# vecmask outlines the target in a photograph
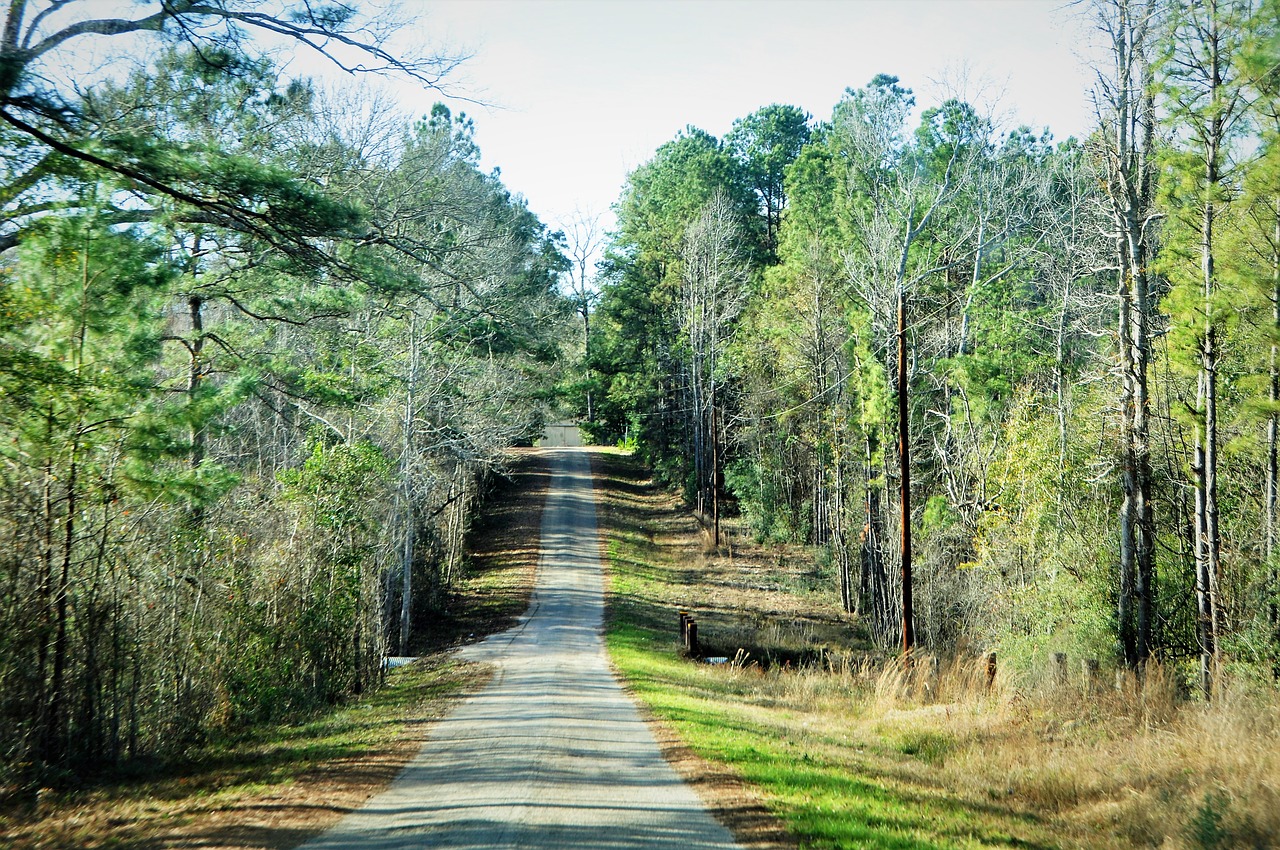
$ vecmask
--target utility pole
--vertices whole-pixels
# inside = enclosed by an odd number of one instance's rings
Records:
[[[898,362],[897,389],[898,393],[898,428],[900,467],[900,518],[901,540],[902,617],[902,642],[904,662],[909,665],[915,642],[913,619],[910,510],[910,459],[906,319],[906,287],[900,283],[898,290],[897,310]]]

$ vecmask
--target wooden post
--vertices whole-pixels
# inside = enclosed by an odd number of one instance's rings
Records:
[[[1084,676],[1084,690],[1087,696],[1099,692],[1099,663],[1097,659],[1093,658],[1085,658],[1082,662],[1082,668]]]
[[[1067,666],[1067,653],[1057,652],[1052,654],[1052,676],[1055,687],[1061,687],[1065,685],[1068,679]]]
[[[689,619],[689,614],[683,610],[679,612],[679,630],[680,640],[682,644],[687,643],[687,627]]]
[[[700,650],[698,638],[698,628],[695,619],[688,620],[687,629],[686,649],[691,657],[696,657],[700,655]]]
[[[986,659],[985,682],[988,692],[993,687],[997,672],[997,653],[993,651],[987,654]]]

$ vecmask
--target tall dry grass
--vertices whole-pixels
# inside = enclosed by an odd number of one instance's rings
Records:
[[[917,659],[911,668],[857,654],[829,654],[825,664],[798,669],[762,668],[743,653],[709,674],[761,709],[784,707],[793,727],[782,732],[831,752],[830,735],[815,730],[843,730],[851,748],[861,754],[867,746],[905,757],[906,772],[976,803],[995,802],[1054,820],[1066,846],[1109,848],[1280,848],[1280,709],[1274,689],[1226,681],[1211,704],[1187,701],[1174,672],[1153,663],[1140,681],[1132,674],[1110,671],[1091,680],[1078,672],[1064,681],[1053,674],[1000,673],[988,684],[985,659]]]

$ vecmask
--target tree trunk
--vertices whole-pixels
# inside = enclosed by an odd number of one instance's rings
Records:
[[[362,603],[363,593],[363,567],[357,563],[357,571],[355,595],[354,618],[352,641],[353,677],[354,675],[353,693],[357,695],[362,694],[364,690],[363,647],[364,636]]]
[[[67,755],[67,738],[65,730],[66,705],[65,682],[68,657],[68,604],[70,592],[70,575],[76,531],[76,519],[78,508],[77,491],[79,439],[73,440],[66,489],[66,505],[63,523],[63,538],[58,581],[54,596],[55,610],[52,676],[49,691],[49,703],[47,725],[43,732],[45,739],[44,753],[50,763],[61,764]]]
[[[198,472],[206,455],[206,435],[201,416],[194,413],[200,386],[205,374],[204,352],[205,336],[203,321],[203,298],[192,294],[188,299],[188,309],[191,325],[191,337],[188,343],[189,360],[186,393],[188,406],[193,409],[189,430],[190,450],[188,463],[191,472]],[[188,517],[193,527],[198,528],[204,525],[204,507],[198,503],[189,508]]]
[[[1194,445],[1192,469],[1195,480],[1195,510],[1194,515],[1196,578],[1195,585],[1197,609],[1197,632],[1200,656],[1199,676],[1201,693],[1207,700],[1212,692],[1215,646],[1213,625],[1214,619],[1211,603],[1210,561],[1208,555],[1208,532],[1205,479],[1205,440],[1203,426],[1197,422]],[[1197,407],[1202,409],[1206,392],[1203,373],[1197,381]]]
[[[844,491],[843,462],[838,452],[835,464],[835,521],[833,526],[832,547],[836,562],[842,608],[847,613],[856,613],[856,603],[852,585],[851,562],[846,534],[846,527],[844,511]],[[836,434],[835,439],[842,440],[844,436]]]
[[[1121,397],[1121,474],[1122,502],[1117,519],[1119,536],[1117,615],[1118,637],[1123,656],[1130,668],[1139,668],[1154,651],[1155,596],[1156,576],[1154,567],[1155,527],[1151,496],[1149,368],[1151,349],[1149,328],[1153,312],[1146,269],[1148,250],[1147,224],[1153,204],[1152,167],[1154,147],[1154,114],[1152,71],[1148,56],[1152,12],[1148,3],[1135,0],[1113,0],[1109,9],[1099,6],[1102,29],[1111,33],[1115,78],[1102,87],[1100,119],[1111,126],[1107,155],[1107,186],[1117,247]]]
[[[1069,277],[1064,287],[1055,342],[1055,377],[1056,413],[1058,424],[1058,458],[1060,471],[1065,468],[1068,437],[1068,415],[1067,411],[1069,396],[1067,377],[1067,359],[1066,340],[1068,317],[1068,308],[1071,291],[1071,281]]]
[[[711,413],[711,442],[712,446],[711,473],[711,488],[713,523],[713,545],[718,548],[720,544],[720,462],[719,445],[720,445],[717,410],[714,404],[714,395]]]
[[[408,655],[412,624],[411,620],[413,591],[413,566],[415,554],[415,512],[411,502],[406,507],[406,523],[401,560],[402,564],[401,608],[399,614],[399,655],[404,656]]]
[[[914,618],[912,588],[912,550],[910,516],[910,460],[908,374],[906,333],[906,315],[907,307],[905,286],[899,286],[897,312],[898,336],[898,402],[897,407],[900,468],[900,512],[902,604],[901,632],[904,658],[909,659],[915,644]]]
[[[51,459],[45,459],[42,471],[42,518],[40,571],[37,582],[37,627],[35,635],[36,660],[35,683],[35,731],[31,741],[33,749],[31,761],[37,771],[46,764],[46,731],[49,721],[49,693],[48,680],[49,650],[54,627],[53,601],[55,501],[53,491],[54,473]],[[46,418],[46,444],[52,444],[52,415]]]
[[[887,573],[884,562],[880,489],[874,482],[878,476],[875,460],[879,447],[874,428],[867,428],[865,444],[865,470],[866,490],[864,503],[865,521],[861,551],[859,593],[860,607],[871,619],[873,633],[877,634],[879,643],[892,643],[890,636],[895,629],[894,613],[890,611]]]
[[[1217,7],[1212,5],[1208,14],[1207,29],[1201,31],[1208,53],[1203,70],[1207,75],[1211,112],[1203,126],[1204,184],[1207,194],[1203,201],[1200,238],[1203,309],[1203,335],[1201,341],[1200,408],[1203,418],[1197,438],[1197,523],[1200,534],[1197,550],[1197,605],[1201,629],[1201,684],[1203,697],[1211,697],[1218,659],[1223,621],[1221,593],[1221,549],[1217,492],[1218,450],[1218,331],[1215,313],[1216,278],[1215,257],[1215,192],[1221,182],[1221,151],[1225,136],[1226,117],[1218,99],[1223,85],[1223,57],[1220,52]]]
[[[957,347],[957,356],[966,355],[967,335],[969,316],[973,301],[976,296],[981,276],[981,266],[983,259],[983,243],[986,221],[984,213],[979,212],[978,230],[976,236],[976,246],[973,268],[969,288],[961,312],[961,323],[959,333],[959,341]]]
[[[1134,593],[1135,600],[1134,664],[1143,665],[1154,652],[1153,630],[1155,621],[1156,579],[1154,562],[1155,552],[1155,530],[1150,453],[1150,412],[1149,379],[1151,348],[1149,328],[1153,313],[1146,270],[1147,252],[1141,223],[1135,221],[1131,223],[1129,241],[1129,275],[1133,308],[1130,318],[1131,343],[1132,397],[1128,454],[1132,469],[1132,489],[1126,494],[1133,499]]]
[[[1269,617],[1275,648],[1280,652],[1280,570],[1276,562],[1278,488],[1280,484],[1280,415],[1280,346],[1273,342],[1269,354],[1269,394],[1270,408],[1267,427],[1267,461],[1265,511],[1265,555],[1269,573],[1268,587],[1270,594]],[[1277,200],[1275,224],[1272,243],[1272,281],[1273,333],[1280,339],[1280,200]],[[1278,655],[1274,672],[1280,678],[1280,657]]]
[[[1200,622],[1201,680],[1202,695],[1207,699],[1211,697],[1217,662],[1222,615],[1219,588],[1221,571],[1217,497],[1217,344],[1213,300],[1216,288],[1213,245],[1214,207],[1211,200],[1206,200],[1201,225],[1202,274],[1203,278],[1204,331],[1201,343],[1201,369],[1198,398],[1203,419],[1197,430],[1195,464],[1197,491],[1196,500],[1198,537],[1197,556],[1197,608]],[[1209,186],[1217,185],[1215,157],[1211,152],[1206,181]]]
[[[408,341],[409,373],[407,377],[404,413],[402,419],[402,439],[401,484],[405,513],[404,539],[402,545],[401,565],[402,571],[401,608],[399,616],[399,655],[408,655],[410,637],[412,628],[413,572],[416,538],[416,515],[410,478],[414,451],[414,434],[416,415],[416,391],[420,358],[417,334],[417,313],[412,313],[409,318],[409,337]]]
[[[1137,473],[1134,452],[1134,413],[1136,405],[1134,386],[1136,367],[1133,358],[1136,347],[1131,345],[1133,304],[1130,268],[1122,251],[1120,259],[1119,320],[1119,344],[1121,359],[1121,405],[1120,424],[1123,437],[1121,482],[1122,498],[1118,517],[1119,533],[1119,565],[1117,605],[1117,626],[1121,650],[1126,663],[1131,668],[1137,668],[1139,661],[1134,612],[1135,575],[1137,571],[1136,543]]]

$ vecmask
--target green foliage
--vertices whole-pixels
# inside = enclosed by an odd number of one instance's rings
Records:
[[[740,505],[747,522],[758,543],[802,541],[808,536],[802,508],[787,490],[787,483],[784,477],[778,474],[774,465],[770,463],[763,464],[740,458],[725,470],[726,486]]]
[[[481,476],[502,465],[504,449],[541,432],[571,308],[555,289],[565,261],[543,224],[491,174],[482,173],[471,120],[442,108],[400,132],[374,109],[365,127],[328,120],[340,110],[236,38],[217,39],[215,14],[184,48],[161,51],[125,79],[75,92],[38,91],[62,117],[46,139],[8,120],[32,105],[11,99],[19,79],[3,87],[0,253],[0,293],[0,564],[8,578],[0,595],[0,783],[51,781],[62,772],[172,754],[228,726],[307,711],[377,685],[388,641],[399,637],[398,608],[424,614],[448,600]],[[350,10],[313,5],[297,20],[322,29],[350,30]]]
[[[688,368],[680,320],[686,246],[691,229],[714,199],[720,198],[735,236],[731,252],[751,263],[761,256],[765,228],[759,213],[760,203],[748,182],[743,164],[719,140],[692,126],[659,148],[652,159],[631,173],[617,206],[618,231],[605,259],[601,299],[592,322],[592,337],[588,345],[588,367],[598,376],[602,393],[593,397],[598,424],[596,437],[615,440],[629,433],[671,484],[686,480],[692,465],[678,448],[685,443],[679,431],[691,418],[686,379],[675,375]]]
[[[788,205],[786,173],[810,139],[809,116],[797,107],[774,104],[760,109],[745,118],[737,119],[723,141],[743,168],[746,179],[758,198],[765,229],[763,246],[769,259],[774,259],[784,210]]]
[[[1215,791],[1207,791],[1202,801],[1196,810],[1187,827],[1188,837],[1194,847],[1204,850],[1216,850],[1216,848],[1232,846],[1233,835],[1225,827],[1225,820],[1230,808],[1230,798],[1226,793]]]
[[[925,110],[921,117],[921,122],[915,133],[915,158],[923,166],[937,173],[943,173],[950,162],[976,157],[989,156],[992,152],[991,123],[980,116],[971,104],[950,98],[940,106]]]
[[[618,204],[618,253],[624,253],[633,262],[646,266],[671,266],[676,265],[685,231],[705,206],[719,192],[728,198],[744,228],[756,221],[757,202],[745,179],[742,166],[715,137],[694,127],[690,127],[657,149],[652,159],[631,173]],[[679,280],[678,269],[668,269],[659,281]],[[750,228],[757,233],[759,226]]]
[[[1112,617],[1114,587],[1108,567],[1112,547],[1108,503],[1115,498],[1109,491],[1091,492],[1078,485],[1086,476],[1090,458],[1076,445],[1061,446],[1052,412],[1030,392],[1022,392],[1004,425],[996,458],[988,474],[989,504],[980,517],[975,543],[976,559],[969,567],[979,598],[985,598],[983,642],[997,647],[1016,665],[1028,663],[1051,649],[1093,657],[1112,657],[1115,652]],[[1097,398],[1081,397],[1075,427],[1080,427],[1096,414]]]
[[[1096,255],[1109,251],[1100,229],[1082,215],[1097,188],[1078,143],[1053,146],[1050,135],[1019,128],[1000,138],[976,106],[954,99],[926,109],[913,131],[914,94],[895,77],[880,74],[862,89],[849,89],[827,122],[810,129],[797,110],[773,105],[737,122],[726,141],[758,188],[772,153],[783,159],[785,213],[770,251],[756,258],[750,296],[726,353],[732,407],[725,484],[758,539],[815,543],[836,552],[845,569],[878,569],[880,607],[896,597],[894,553],[897,465],[894,429],[896,346],[894,301],[901,286],[911,302],[907,344],[913,374],[910,398],[915,529],[922,586],[921,632],[938,646],[995,643],[1026,657],[1063,642],[1110,655],[1114,586],[1107,559],[1114,492],[1096,487],[1075,495],[1069,481],[1090,478],[1088,446],[1100,429],[1075,413],[1071,381],[1102,369],[1100,330],[1114,315],[1101,307]],[[672,484],[686,482],[696,424],[680,416],[692,378],[671,320],[683,257],[674,250],[691,210],[723,173],[720,144],[692,130],[664,147],[632,177],[619,204],[620,226],[589,350],[603,396],[596,411],[614,435],[632,434],[643,456]],[[867,588],[868,575],[848,575],[842,581]],[[1094,407],[1098,424],[1113,413]]]
[[[375,502],[390,479],[392,466],[377,446],[365,441],[351,445],[334,443],[322,434],[311,439],[312,447],[310,455],[300,469],[285,470],[280,475],[285,498],[299,502],[314,525],[337,538],[355,539],[377,528],[364,512],[367,505]]]

